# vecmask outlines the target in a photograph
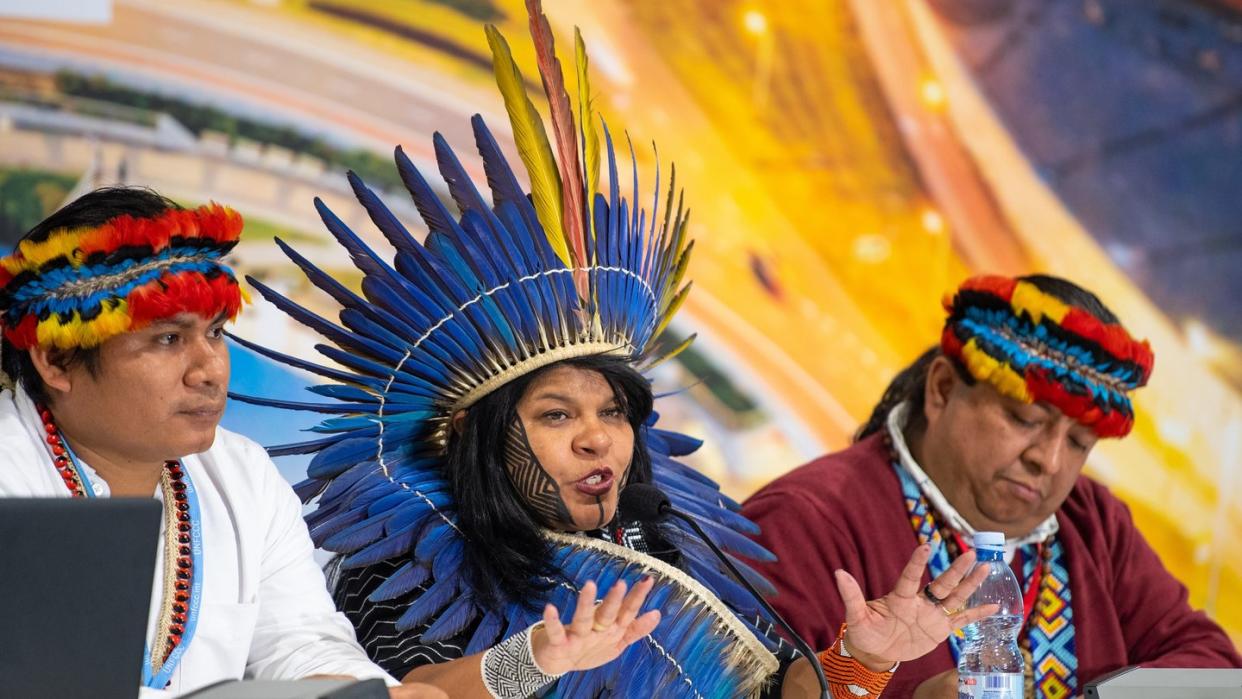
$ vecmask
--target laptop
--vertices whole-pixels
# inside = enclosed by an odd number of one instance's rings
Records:
[[[1242,696],[1242,669],[1191,669],[1126,667],[1087,683],[1084,696],[1088,699],[1236,699]]]
[[[100,498],[80,500],[64,498],[21,499],[0,497],[0,697],[97,697],[101,699],[133,699],[138,696],[162,509],[155,499]]]

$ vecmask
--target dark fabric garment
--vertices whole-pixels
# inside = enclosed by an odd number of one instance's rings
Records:
[[[396,622],[408,607],[431,585],[432,580],[396,599],[384,602],[372,602],[367,599],[374,590],[401,567],[404,561],[385,561],[367,567],[349,570],[336,570],[328,577],[333,581],[333,595],[337,606],[354,626],[360,643],[371,659],[396,678],[401,679],[417,667],[461,658],[478,624],[473,624],[462,633],[449,641],[429,644],[420,642],[418,638],[436,619],[431,619],[419,628],[403,633],[397,631]],[[588,535],[613,542],[655,557],[673,566],[682,567],[681,554],[652,527],[634,522],[588,533]],[[782,665],[777,680],[796,656],[791,646],[779,638],[769,622],[762,619],[750,620],[771,638],[780,641],[776,654]],[[780,696],[777,691],[768,693],[774,697]]]
[[[758,566],[780,591],[771,603],[814,648],[829,648],[844,618],[844,607],[836,591],[832,572],[842,568],[854,575],[869,600],[890,592],[918,541],[909,520],[897,477],[881,434],[875,434],[845,450],[819,458],[770,483],[745,502],[742,513],[762,527],[761,543],[778,556],[778,562]],[[1242,659],[1223,630],[1203,613],[1189,607],[1187,589],[1169,573],[1135,526],[1126,505],[1100,483],[1081,476],[1057,515],[1068,564],[1077,647],[1079,686],[1114,669],[1134,664],[1156,667],[1242,667]],[[947,642],[924,657],[901,664],[884,694],[899,697],[910,696],[921,682],[954,666]]]

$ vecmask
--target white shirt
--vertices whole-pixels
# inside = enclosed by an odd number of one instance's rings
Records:
[[[357,642],[351,624],[333,605],[322,572],[313,559],[313,546],[302,518],[302,506],[263,448],[244,437],[218,428],[213,446],[208,451],[181,459],[194,484],[199,501],[204,555],[202,605],[196,631],[172,678],[168,690],[177,695],[229,678],[296,679],[318,674],[346,675],[361,678],[382,678],[392,687],[398,683],[368,659]],[[54,467],[44,440],[44,429],[31,400],[22,390],[0,390],[0,497],[67,497],[71,495]],[[163,524],[156,567],[148,632],[149,647],[163,600]],[[108,486],[88,465],[82,464],[96,496],[109,496]],[[144,690],[143,697],[167,696],[161,692]]]
[[[903,402],[892,409],[887,417],[886,424],[901,466],[916,482],[920,490],[931,506],[950,527],[965,536],[973,536],[977,531],[950,503],[933,481],[915,460],[904,438],[904,429],[908,420],[910,402]],[[1017,548],[1030,543],[1042,543],[1054,535],[1059,529],[1059,524],[1054,513],[1023,537],[1006,539],[1004,560],[1010,563]]]

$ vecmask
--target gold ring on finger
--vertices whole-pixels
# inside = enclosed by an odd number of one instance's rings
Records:
[[[600,622],[595,622],[592,627],[593,632],[603,632],[609,630],[613,627],[613,624],[604,625],[599,623]]]

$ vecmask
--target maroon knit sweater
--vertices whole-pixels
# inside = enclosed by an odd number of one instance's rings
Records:
[[[880,597],[892,590],[906,561],[918,544],[883,437],[877,433],[841,452],[824,456],[773,481],[746,501],[742,512],[762,527],[761,543],[778,556],[778,562],[758,567],[779,590],[772,604],[813,647],[823,649],[832,645],[845,612],[834,584],[833,570],[843,568],[857,578],[868,600]],[[1133,523],[1128,508],[1102,484],[1081,476],[1057,515],[1069,572],[1080,690],[1089,680],[1126,665],[1174,667],[1242,667],[1242,660],[1224,631],[1204,614],[1189,607],[1187,589],[1169,573]],[[922,681],[954,667],[947,642],[921,658],[900,664],[884,696],[908,697]]]

